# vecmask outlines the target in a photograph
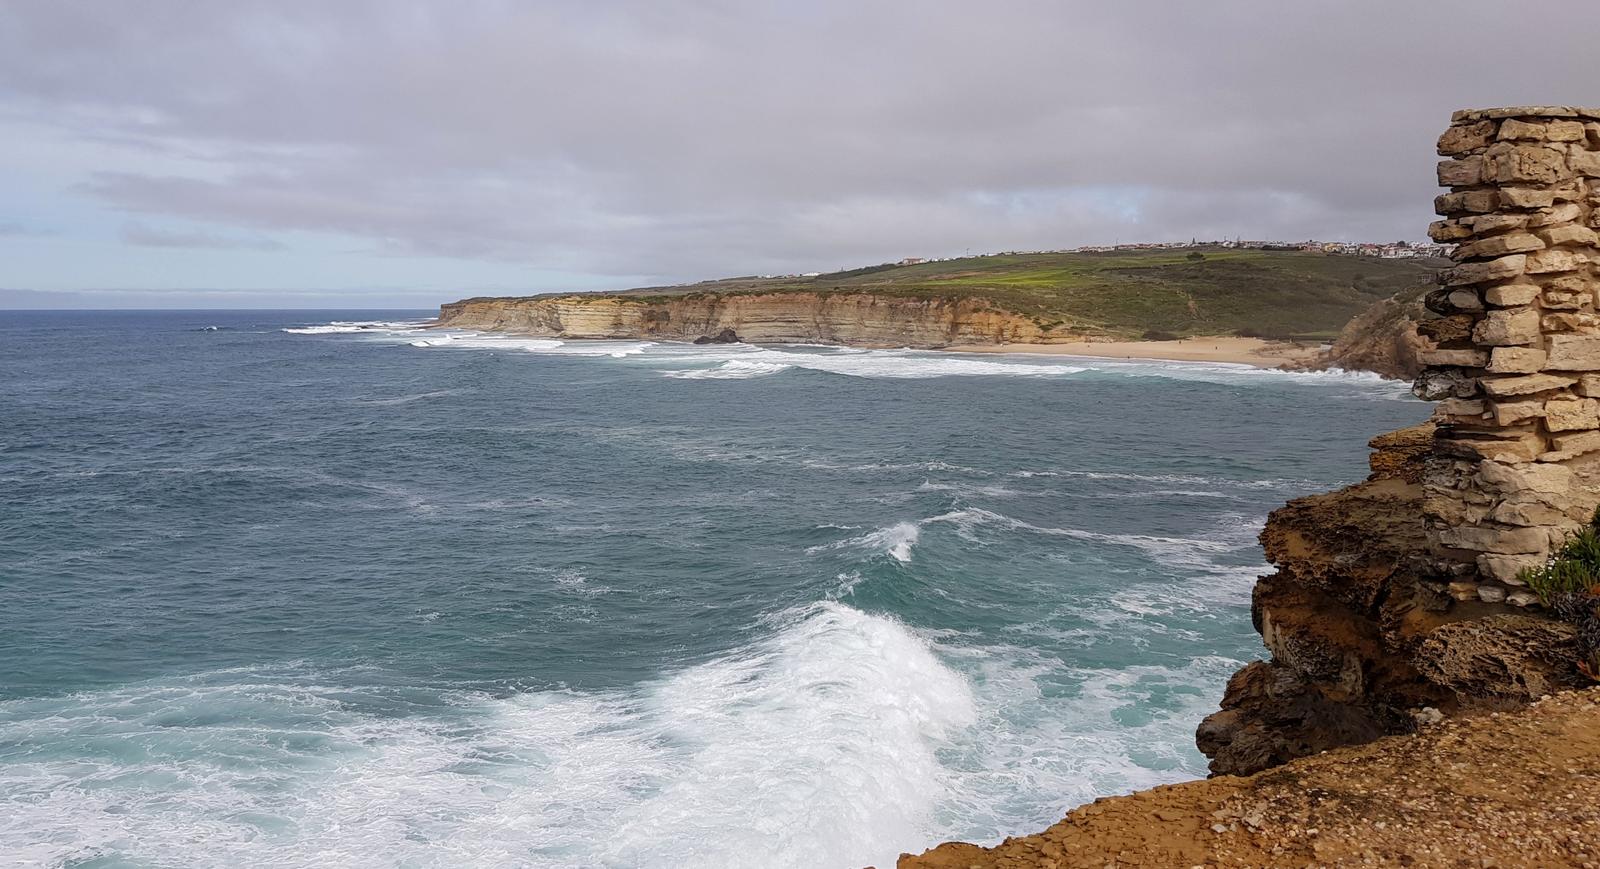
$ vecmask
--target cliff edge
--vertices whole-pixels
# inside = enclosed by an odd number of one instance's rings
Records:
[[[1103,799],[1078,808],[1041,834],[1009,839],[990,849],[957,842],[900,858],[897,869],[1066,869],[1070,867],[1136,867],[1473,866],[1600,867],[1600,721],[1600,688],[1555,695],[1516,712],[1486,713],[1425,725],[1417,732],[1301,759],[1250,777],[1223,776]]]

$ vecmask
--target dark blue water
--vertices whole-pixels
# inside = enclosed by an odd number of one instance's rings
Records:
[[[1082,800],[1204,773],[1190,736],[1234,668],[1260,652],[1248,618],[1248,587],[1263,565],[1253,535],[1282,500],[1364,476],[1365,439],[1425,416],[1399,385],[1351,375],[1298,375],[1225,366],[878,351],[559,342],[414,331],[407,312],[0,313],[0,851],[27,863],[81,866],[345,865],[730,866],[858,866],[950,838],[989,840],[1042,827]]]

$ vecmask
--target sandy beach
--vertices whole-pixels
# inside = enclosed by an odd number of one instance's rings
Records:
[[[1278,368],[1313,361],[1320,355],[1320,345],[1229,336],[1187,338],[1173,341],[1090,341],[1044,344],[957,345],[945,349],[955,352],[984,353],[1025,353],[1127,359],[1154,359],[1179,361],[1236,363],[1268,368]]]

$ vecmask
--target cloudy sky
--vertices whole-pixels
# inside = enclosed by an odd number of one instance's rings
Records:
[[[1432,212],[1434,141],[1454,108],[1527,103],[1600,104],[1600,4],[1590,0],[1407,2],[943,0],[545,2],[501,0],[122,0],[7,0],[0,7],[0,307],[424,307],[467,294],[621,287],[738,274],[827,270],[913,256],[1191,238],[1420,239]]]

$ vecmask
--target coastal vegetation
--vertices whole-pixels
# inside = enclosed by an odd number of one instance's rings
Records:
[[[1209,248],[1199,258],[1176,250],[1000,254],[900,265],[888,264],[814,275],[773,277],[738,277],[679,286],[639,288],[619,294],[643,301],[659,301],[696,295],[742,295],[797,291],[822,294],[867,293],[918,299],[979,299],[1001,310],[1028,317],[1042,328],[1133,338],[1152,331],[1182,336],[1232,334],[1277,338],[1332,339],[1348,321],[1378,301],[1427,285],[1444,261],[1427,258],[1387,259],[1306,252]]]

